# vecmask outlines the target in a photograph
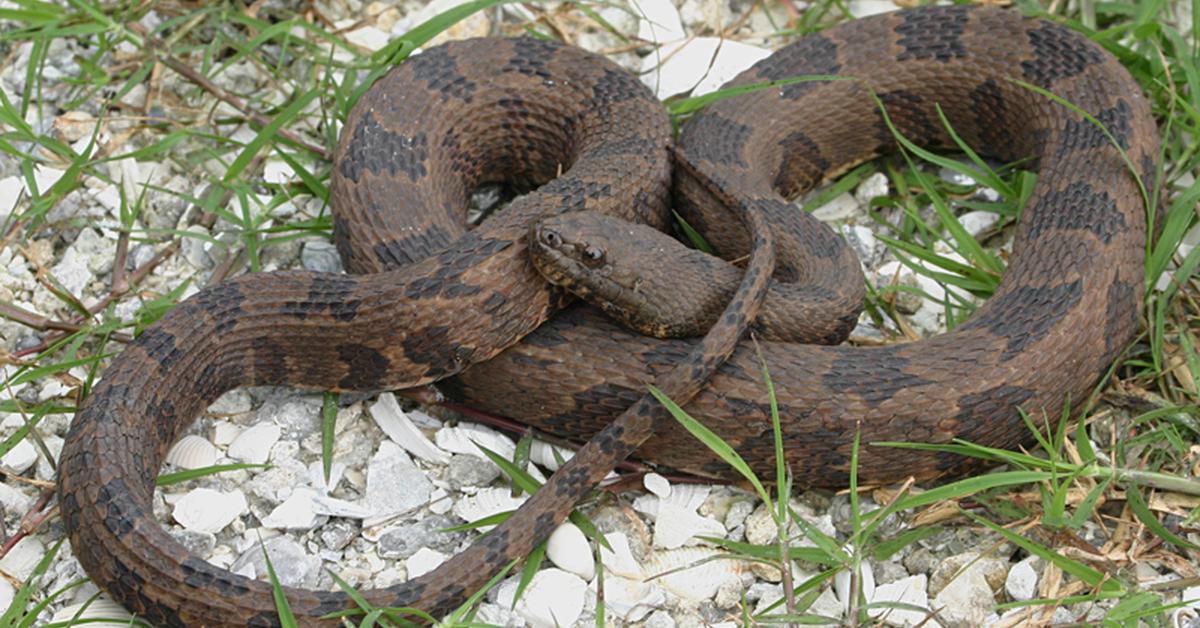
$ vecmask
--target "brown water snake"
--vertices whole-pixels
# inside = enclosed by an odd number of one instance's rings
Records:
[[[656,462],[711,473],[727,473],[690,438],[643,420],[637,432],[615,433],[610,422],[652,382],[683,361],[696,342],[654,340],[628,334],[584,308],[572,307],[489,361],[540,323],[564,298],[537,281],[521,252],[530,214],[606,207],[661,225],[669,141],[662,113],[645,113],[624,132],[596,130],[597,116],[659,111],[629,75],[554,44],[526,39],[429,49],[380,82],[372,93],[391,92],[392,100],[364,100],[347,121],[334,177],[334,203],[358,203],[365,223],[337,219],[338,243],[356,272],[414,260],[405,270],[353,277],[295,273],[247,275],[196,294],[140,335],[112,365],[81,409],[65,445],[58,478],[61,509],[75,553],[94,580],[121,602],[158,625],[277,625],[269,587],[210,566],[171,540],[149,514],[153,480],[169,445],[216,394],[236,385],[285,384],[345,390],[371,390],[415,385],[453,375],[445,389],[460,398],[564,435],[588,438],[608,426],[516,516],[532,535],[499,528],[432,574],[387,590],[365,592],[373,604],[416,605],[435,613],[450,609],[499,568],[550,533],[577,497],[609,469],[588,462],[621,458],[641,443]],[[857,21],[799,40],[737,78],[743,84],[807,74],[840,74],[857,80],[793,83],[714,103],[687,123],[678,143],[676,202],[690,223],[707,229],[730,201],[775,220],[802,220],[777,192],[794,195],[847,166],[891,150],[894,143],[869,94],[875,92],[902,133],[929,147],[949,144],[932,105],[937,102],[965,140],[1001,160],[1030,156],[1040,176],[1018,228],[1011,265],[994,296],[952,333],[917,343],[869,349],[762,343],[784,413],[788,460],[801,483],[829,485],[845,482],[852,431],[860,427],[864,441],[967,439],[1004,448],[1028,437],[1014,407],[1057,416],[1066,398],[1075,406],[1136,331],[1146,224],[1142,196],[1122,155],[1092,123],[1010,79],[1048,88],[1101,120],[1144,179],[1154,180],[1156,131],[1140,89],[1111,55],[1065,27],[999,10],[959,6],[898,12]],[[757,362],[744,344],[686,407],[761,467],[768,467],[771,444]],[[571,169],[465,236],[456,215],[472,185],[483,178],[527,176],[536,183],[554,175],[560,163]],[[962,472],[966,461],[935,453],[867,447],[860,460],[860,476],[872,482]],[[781,249],[800,244],[790,275],[842,255],[841,244],[820,233],[779,237]],[[288,591],[288,599],[303,623],[351,604],[341,593]],[[746,253],[745,230],[705,233],[727,257]],[[420,219],[421,232],[388,209],[425,207],[448,218]],[[516,156],[500,130],[525,138]],[[413,127],[386,116],[410,113]]]

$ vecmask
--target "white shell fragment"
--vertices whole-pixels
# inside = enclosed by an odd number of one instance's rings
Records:
[[[560,568],[590,581],[595,574],[595,565],[591,548],[583,532],[574,523],[566,522],[561,525],[552,533],[547,542],[547,556],[551,562]]]
[[[479,491],[477,494],[463,498],[454,505],[453,513],[468,522],[474,522],[496,514],[517,509],[528,498],[525,493],[519,498],[513,498],[509,489],[503,488],[488,488]],[[493,526],[484,526],[479,529],[485,531],[490,530]]]
[[[552,471],[557,470],[561,465],[559,462],[560,458],[564,463],[569,460],[574,456],[575,452],[567,448],[557,446],[538,440],[533,440],[530,447],[530,460],[534,463]]]
[[[630,8],[639,20],[637,37],[650,42],[668,42],[682,39],[687,36],[679,11],[671,0],[629,0]]]
[[[273,423],[260,423],[241,432],[231,443],[227,450],[227,456],[248,463],[261,464],[266,462],[269,458],[271,449],[280,438],[282,431],[280,426]]]
[[[728,554],[711,548],[695,547],[655,552],[642,567],[645,577],[679,597],[697,602],[713,598],[724,583],[740,578],[748,568],[747,562],[726,558],[717,558]]]
[[[698,514],[689,508],[665,500],[659,503],[658,513],[654,528],[653,545],[657,548],[674,549],[682,546],[694,537],[704,536],[723,537],[726,531],[722,523]]]
[[[512,459],[515,452],[516,446],[512,440],[496,431],[486,427],[474,424],[461,424],[455,427],[445,427],[436,431],[435,438],[438,447],[448,452],[471,455],[488,460],[487,456],[478,448],[481,446],[508,459]]]
[[[193,470],[208,467],[214,465],[218,458],[219,454],[215,446],[205,438],[195,435],[186,435],[175,444],[167,454],[166,461],[182,469]]]
[[[647,56],[642,63],[641,80],[661,98],[689,92],[694,96],[713,92],[729,80],[758,61],[770,55],[770,50],[735,41],[711,37],[699,37],[667,45]]]
[[[91,628],[126,628],[137,625],[133,616],[123,607],[102,594],[89,602],[83,602],[66,606],[55,613],[51,619],[51,623],[61,623],[67,625],[74,620],[74,625],[82,625]]]
[[[668,498],[671,494],[672,487],[668,480],[664,477],[656,473],[647,473],[643,479],[643,484],[648,491],[662,499]]]
[[[432,571],[442,564],[448,557],[441,552],[427,548],[421,548],[406,560],[405,564],[409,579],[418,577]]]
[[[264,527],[293,530],[311,530],[319,524],[323,518],[317,511],[314,500],[318,493],[313,489],[305,487],[297,487],[287,499],[261,520]]]
[[[539,572],[534,576],[516,604],[516,610],[528,623],[531,628],[556,628],[573,625],[582,612],[587,588],[587,583],[575,575],[558,569],[551,568]],[[502,585],[499,594],[499,602],[507,608],[512,605],[517,586],[515,582],[510,581]]]
[[[411,454],[427,461],[439,464],[448,464],[450,455],[433,444],[408,417],[401,408],[393,393],[380,394],[378,401],[370,406],[370,414],[385,434]]]
[[[174,504],[172,517],[185,528],[196,532],[215,533],[221,530],[247,511],[248,507],[245,495],[240,491],[223,492],[206,488],[198,488],[191,491]]]

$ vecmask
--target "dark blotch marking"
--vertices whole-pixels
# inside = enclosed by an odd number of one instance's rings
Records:
[[[1106,304],[1106,321],[1104,337],[1107,355],[1106,362],[1112,359],[1115,353],[1123,348],[1128,343],[1138,327],[1138,300],[1135,286],[1116,278],[1108,289]]]
[[[434,325],[421,329],[415,329],[405,336],[402,345],[406,357],[411,363],[427,365],[426,374],[432,377],[440,377],[458,372],[462,365],[457,362],[456,346],[451,337],[452,328],[447,326]]]
[[[1034,51],[1035,58],[1021,63],[1024,76],[1031,83],[1043,88],[1050,88],[1059,80],[1076,76],[1081,73],[1089,66],[1103,62],[1103,57],[1094,44],[1065,27],[1053,22],[1045,21],[1039,27],[1028,32],[1029,41]]]
[[[561,471],[556,473],[555,477],[562,475],[562,480],[557,482],[555,486],[555,494],[560,497],[568,494],[577,493],[581,498],[584,490],[577,490],[586,483],[588,474],[587,469],[580,467],[576,467],[569,470],[563,476]]]
[[[841,67],[837,57],[838,47],[836,43],[823,35],[811,35],[779,50],[756,64],[752,69],[760,78],[771,81],[811,75],[833,75],[838,73]],[[819,81],[804,81],[783,85],[780,90],[781,97],[788,100],[795,100],[822,83]]]
[[[237,283],[226,281],[200,291],[185,302],[200,309],[214,320],[214,333],[218,335],[224,334],[233,328],[241,318],[241,306],[246,298]]]
[[[438,46],[425,51],[418,55],[410,57],[405,63],[415,78],[426,83],[430,89],[441,94],[444,99],[452,97],[470,103],[477,88],[476,84],[461,73],[457,66],[457,62],[449,48]]]
[[[101,487],[95,503],[95,507],[105,512],[104,518],[106,527],[116,538],[121,539],[134,528],[134,516],[145,514],[135,501],[132,490],[123,478],[114,478]]]
[[[1023,286],[999,297],[995,297],[988,302],[986,314],[982,312],[962,327],[980,327],[1008,340],[1001,357],[1002,362],[1009,360],[1047,335],[1067,312],[1077,305],[1082,295],[1082,286],[1080,280],[1068,283],[1043,287]]]
[[[901,13],[902,21],[895,29],[895,33],[900,36],[897,44],[905,48],[898,56],[897,60],[928,60],[932,59],[942,62],[948,62],[956,58],[964,57],[967,53],[961,37],[967,25],[969,6],[950,6],[948,7],[932,7],[922,11],[905,12]]]
[[[751,133],[751,127],[724,118],[717,114],[700,112],[685,125],[683,133],[687,138],[686,145],[690,147],[689,154],[692,158],[701,158],[719,166],[737,166],[743,168],[748,168],[743,151]],[[681,145],[685,142],[681,137]]]
[[[375,258],[384,268],[393,269],[402,267],[422,260],[437,252],[444,250],[452,243],[453,239],[449,231],[435,224],[431,224],[424,227],[418,232],[410,233],[405,237],[375,244],[372,249]]]
[[[1015,159],[1012,131],[1016,126],[1012,120],[1010,108],[998,83],[993,78],[988,78],[972,90],[969,96],[971,104],[970,108],[975,118],[979,136],[984,148],[991,154],[1004,159]]]
[[[418,579],[400,583],[386,589],[392,594],[392,606],[410,606],[416,601],[422,597],[427,586],[425,579]]]
[[[1054,230],[1086,230],[1091,232],[1105,244],[1109,244],[1114,236],[1126,229],[1125,218],[1114,201],[1106,192],[1094,190],[1091,184],[1084,181],[1078,181],[1068,185],[1066,189],[1048,192],[1037,203],[1028,222],[1027,237],[1038,240]],[[1047,237],[1062,237],[1052,233]]]
[[[338,355],[340,360],[347,365],[347,374],[338,382],[341,388],[351,390],[369,391],[380,390],[381,382],[391,362],[384,355],[374,348],[355,343],[344,343],[337,346]]]
[[[1088,151],[1110,145],[1110,141],[1100,126],[1082,117],[1076,117],[1068,121],[1063,132],[1063,140],[1059,152],[1060,157],[1070,152],[1081,150]],[[1106,109],[1095,115],[1096,120],[1108,131],[1123,151],[1129,148],[1129,139],[1132,133],[1131,121],[1132,109],[1125,100],[1120,100],[1113,107]]]
[[[264,611],[255,615],[247,620],[245,625],[249,628],[280,628],[282,624],[277,611]]]
[[[962,395],[957,402],[959,410],[955,417],[960,427],[960,437],[971,439],[973,434],[981,434],[998,422],[1004,421],[1017,414],[1016,409],[1036,395],[1035,391],[1017,386],[1003,384],[982,392]]]
[[[839,357],[834,360],[829,369],[821,378],[827,388],[838,393],[858,393],[870,407],[875,407],[890,399],[901,389],[935,383],[918,375],[904,371],[910,364],[910,360],[899,355],[889,347],[884,350],[871,353],[868,359]]]
[[[352,298],[358,281],[351,276],[327,273],[311,274],[308,292],[304,300],[283,303],[283,312],[302,320],[306,319],[309,315],[326,312],[337,321],[346,322],[354,320],[362,303],[360,299]]]
[[[653,95],[646,86],[639,81],[634,75],[626,71],[608,68],[596,82],[592,89],[591,108],[602,108],[620,102],[637,98],[646,99],[653,99]]]
[[[136,340],[135,344],[140,347],[158,364],[160,373],[166,373],[183,358],[184,352],[176,348],[176,339],[174,335],[167,331],[161,326],[152,326],[141,333]]]
[[[411,137],[390,131],[378,123],[372,112],[368,110],[359,121],[339,166],[341,174],[357,184],[365,171],[377,175],[387,172],[392,178],[403,172],[413,183],[427,174],[425,163],[428,157],[427,135],[422,131]]]
[[[831,165],[821,152],[820,146],[802,131],[794,131],[779,141],[786,162],[776,177],[773,186],[785,197],[790,197],[814,185],[820,181],[824,173],[828,171]]]
[[[900,134],[919,145],[934,148],[939,147],[941,143],[940,126],[930,117],[933,107],[927,104],[921,96],[906,90],[897,90],[877,95],[890,120]],[[880,150],[890,152],[897,144],[896,138],[881,114],[876,121],[876,138],[879,142]]]
[[[520,37],[512,41],[514,53],[500,71],[505,72],[516,72],[529,76],[535,76],[545,80],[553,78],[547,67],[562,45],[555,42],[529,37]]]

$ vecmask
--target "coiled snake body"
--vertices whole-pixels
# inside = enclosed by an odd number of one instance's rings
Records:
[[[270,586],[211,566],[173,541],[151,517],[153,480],[171,443],[217,394],[239,385],[281,384],[340,390],[381,390],[442,380],[450,395],[565,436],[594,439],[507,523],[428,575],[385,590],[363,592],[370,603],[445,612],[549,534],[593,483],[640,445],[652,461],[712,474],[728,473],[690,437],[656,419],[644,399],[612,423],[653,382],[686,401],[711,369],[718,371],[685,407],[761,469],[770,468],[772,444],[766,395],[752,347],[744,343],[716,368],[754,312],[771,264],[772,237],[757,237],[745,283],[706,343],[636,336],[580,305],[549,318],[568,299],[537,276],[525,255],[529,223],[540,215],[588,209],[664,226],[670,167],[670,129],[662,109],[637,81],[614,65],[558,43],[518,39],[467,41],[429,49],[380,80],[351,113],[339,145],[332,188],[339,248],[356,277],[297,272],[246,275],[197,293],[145,331],[117,358],[81,408],[63,450],[59,472],[60,507],[74,551],[91,577],[121,603],[159,626],[278,625]],[[712,104],[687,122],[675,150],[675,206],[729,259],[750,251],[746,227],[723,228],[721,206],[739,207],[751,227],[764,215],[780,251],[775,280],[803,284],[816,309],[840,311],[861,292],[861,278],[844,270],[848,252],[840,240],[783,200],[852,165],[895,148],[872,92],[901,133],[925,146],[951,146],[934,104],[969,144],[1001,160],[1031,157],[1039,177],[1018,228],[1010,265],[996,293],[965,323],[947,335],[915,343],[869,348],[762,342],[762,353],[776,385],[789,464],[801,484],[834,485],[846,482],[851,439],[944,442],[957,437],[997,447],[1014,447],[1028,436],[1015,408],[1057,416],[1066,404],[1077,408],[1103,371],[1136,333],[1142,290],[1145,204],[1134,175],[1154,181],[1157,149],[1156,129],[1140,89],[1112,55],[1064,27],[1004,10],[958,6],[909,10],[858,20],[800,40],[753,67],[733,82],[746,85],[804,75],[841,75],[854,80],[790,82]],[[877,482],[962,472],[970,465],[962,458],[925,451],[865,447],[859,460],[859,478]],[[516,178],[543,185],[473,231],[464,230],[460,208],[479,181]],[[356,607],[344,593],[286,590],[290,606],[303,625],[325,623],[321,615]],[[1095,117],[1110,133],[1024,84],[1048,89]],[[843,337],[852,316],[813,331],[827,342]]]

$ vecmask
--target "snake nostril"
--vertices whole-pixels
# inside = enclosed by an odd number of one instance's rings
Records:
[[[561,236],[557,231],[547,228],[543,228],[539,233],[541,241],[548,246],[557,249],[563,244],[563,240]]]

